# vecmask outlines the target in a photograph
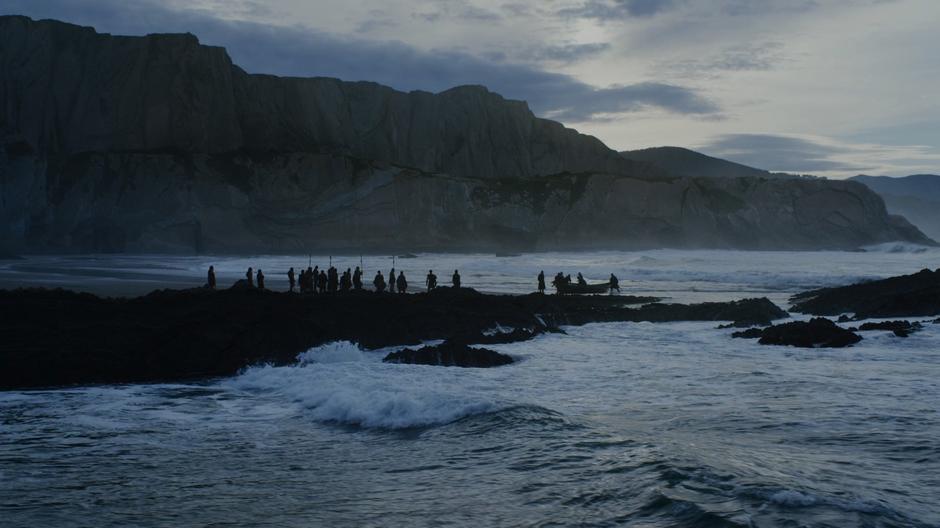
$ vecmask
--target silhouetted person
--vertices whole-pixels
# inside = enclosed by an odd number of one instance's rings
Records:
[[[294,269],[292,266],[287,273],[287,275],[289,282],[289,292],[293,292],[294,291],[295,283],[295,276]]]
[[[581,273],[578,273],[577,278],[578,285],[582,286],[586,286],[587,282],[586,281]]]
[[[454,273],[452,277],[452,284],[454,289],[458,289],[461,288],[461,278],[458,272],[459,271],[455,269]]]
[[[246,278],[247,284],[249,287],[253,287],[254,285],[253,279],[254,275],[253,270],[250,266],[246,273]]]
[[[320,269],[319,271],[318,265],[311,270],[309,266],[307,272],[309,276],[308,285],[308,289],[310,292],[315,294],[317,291],[317,282],[318,284]]]
[[[353,274],[353,287],[357,290],[361,290],[363,285],[362,282],[362,277],[363,273],[357,265]]]
[[[538,292],[542,294],[544,294],[544,292],[546,288],[544,271],[540,271],[538,275]]]
[[[262,271],[259,267],[259,269],[257,272],[257,286],[260,290],[265,288],[264,283],[264,276]]]
[[[340,281],[340,289],[344,292],[348,292],[351,288],[352,283],[351,276],[351,272],[348,268],[342,275]]]
[[[620,293],[619,282],[618,278],[612,273],[609,280],[610,286],[610,293],[612,293],[614,289],[615,291],[616,289],[618,293]]]
[[[390,293],[395,293],[396,287],[396,279],[395,268],[393,267],[390,271],[388,278],[388,289]]]
[[[214,266],[210,266],[208,270],[207,277],[207,284],[210,289],[216,289],[216,278],[214,270]]]
[[[426,280],[426,284],[428,291],[433,290],[437,285],[437,276],[433,272],[433,270],[429,270]]]
[[[407,285],[407,281],[402,270],[399,274],[397,281],[397,287],[398,293],[402,294],[406,294]]]
[[[319,293],[322,294],[326,292],[328,280],[327,274],[324,270],[320,270],[319,276],[317,279]]]
[[[378,271],[373,281],[373,283],[377,292],[384,292],[386,288],[386,283],[381,271]]]
[[[335,293],[338,288],[338,272],[335,267],[331,266],[328,270],[327,275],[327,288],[329,293]]]

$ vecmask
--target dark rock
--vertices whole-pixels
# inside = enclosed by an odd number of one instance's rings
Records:
[[[739,338],[754,339],[762,337],[763,333],[763,329],[754,327],[746,330],[732,333],[732,338]]]
[[[790,316],[766,298],[760,298],[726,302],[693,304],[689,305],[654,303],[645,305],[633,311],[634,317],[629,320],[658,322],[683,320],[692,321],[732,321],[734,327],[763,326],[771,324],[775,320]]]
[[[923,329],[922,323],[899,320],[895,321],[871,322],[862,324],[859,328],[859,331],[874,331],[879,330],[890,331],[899,337],[908,337],[910,334]]]
[[[138,298],[106,298],[60,290],[32,289],[0,292],[0,389],[103,383],[126,383],[183,380],[232,375],[246,366],[259,363],[292,364],[299,353],[325,343],[342,340],[355,341],[368,348],[415,344],[440,339],[464,345],[517,341],[566,325],[624,321],[714,321],[786,315],[766,299],[696,305],[648,304],[635,309],[630,303],[649,302],[650,298],[623,296],[583,297],[548,295],[485,295],[468,288],[453,290],[446,288],[413,295],[390,295],[364,291],[330,295],[301,295],[259,290],[241,283],[230,289],[159,290]],[[501,326],[518,329],[504,334],[483,335],[486,330]]]
[[[819,289],[797,294],[791,300],[794,304],[791,311],[816,315],[835,315],[848,312],[855,314],[854,320],[874,318],[930,316],[940,315],[940,271],[925,269],[918,273],[839,287]]]
[[[542,333],[551,330],[548,328],[524,329],[518,328],[508,332],[485,333],[479,332],[474,332],[456,335],[452,336],[448,341],[456,343],[471,344],[503,344],[526,341]],[[551,329],[556,330],[560,332],[560,329]]]
[[[759,343],[765,345],[787,345],[808,348],[837,348],[849,346],[862,340],[861,336],[837,326],[833,321],[825,318],[815,318],[809,321],[797,321],[773,326],[763,330]]]
[[[237,291],[242,290],[254,290],[256,289],[254,285],[249,283],[246,279],[239,279],[228,289]]]
[[[846,323],[852,321],[852,318],[844,314],[838,318],[837,322],[840,323]]]
[[[718,325],[717,329],[744,328],[749,328],[757,326],[765,326],[770,323],[765,322],[757,323],[759,322],[743,320],[745,321],[735,321],[730,323]]]
[[[465,344],[449,341],[437,346],[427,346],[416,350],[412,349],[406,349],[388,354],[382,361],[389,363],[398,363],[481,368],[500,366],[513,363],[512,357],[489,349],[471,347]]]

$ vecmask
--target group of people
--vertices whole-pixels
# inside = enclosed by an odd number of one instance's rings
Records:
[[[313,267],[308,266],[307,270],[301,269],[298,275],[292,266],[286,273],[289,285],[289,291],[294,292],[299,285],[299,292],[318,294],[341,292],[363,289],[362,277],[363,273],[358,266],[353,270],[349,268],[341,274],[332,265],[327,269],[321,269],[317,266]],[[377,272],[373,281],[375,291],[384,292],[387,288],[390,293],[396,292],[403,294],[407,292],[408,283],[403,271],[399,271],[396,278],[396,268],[392,268],[389,273],[387,282],[381,271]],[[255,273],[250,266],[245,274],[246,286],[265,290],[264,275],[260,268]],[[433,270],[429,270],[425,284],[429,291],[437,288],[437,277]],[[209,266],[207,277],[207,286],[211,289],[215,289],[217,284],[214,266]],[[461,288],[461,278],[458,270],[455,270],[451,280],[454,288]]]
[[[552,284],[556,289],[565,285],[570,285],[572,281],[571,275],[560,272],[555,275]],[[609,279],[609,289],[611,293],[614,289],[620,294],[619,280],[612,272]],[[538,278],[538,291],[543,294],[545,290],[545,278],[544,271],[540,271]],[[578,272],[576,281],[579,286],[587,286],[588,284],[582,273]]]
[[[325,270],[310,266],[305,270],[301,269],[298,277],[292,266],[288,271],[289,291],[293,293],[299,281],[299,293],[308,293],[321,294],[363,289],[362,272],[358,266],[353,270],[349,268],[340,275],[337,269],[332,266]],[[395,268],[391,268],[387,282],[381,271],[377,272],[372,283],[376,292],[384,292],[387,288],[390,293],[396,292],[403,294],[407,292],[408,283],[403,271],[399,271],[397,277]],[[250,266],[245,275],[246,284],[250,287],[265,289],[265,277],[260,267],[255,273]],[[557,289],[563,285],[570,285],[572,281],[571,275],[558,272],[551,283]],[[429,269],[425,283],[428,292],[434,289],[438,286],[436,273]],[[210,289],[216,289],[216,277],[213,265],[208,268],[207,285]],[[546,288],[544,271],[540,271],[537,278],[538,293],[544,293]],[[611,292],[615,290],[620,293],[619,280],[612,272],[609,279],[609,287]],[[458,270],[454,270],[452,277],[452,288],[461,289],[461,277]],[[577,273],[577,285],[587,286],[587,282],[581,273]]]
[[[335,267],[331,266],[327,269],[321,269],[317,266],[313,267],[308,266],[307,270],[301,269],[299,275],[295,273],[294,268],[290,268],[287,273],[290,293],[294,291],[298,285],[300,293],[311,293],[320,294],[341,291],[345,292],[352,289],[359,290],[363,289],[362,277],[363,273],[358,266],[353,270],[349,268],[341,274]]]

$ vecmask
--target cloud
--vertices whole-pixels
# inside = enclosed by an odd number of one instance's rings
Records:
[[[502,16],[495,12],[469,4],[462,2],[440,2],[433,11],[413,13],[413,16],[424,20],[427,22],[436,22],[442,19],[454,19],[479,22],[488,22],[490,23],[502,21]]]
[[[754,167],[780,172],[803,173],[841,177],[864,173],[903,175],[921,172],[936,172],[940,165],[940,151],[927,146],[911,145],[893,146],[863,143],[849,143],[825,137],[763,134],[724,134],[699,147],[702,152],[712,156],[723,158]]]
[[[856,170],[830,158],[830,157],[843,151],[831,145],[822,144],[798,137],[762,134],[726,134],[718,137],[708,144],[701,147],[703,151],[711,155],[730,159],[739,163],[769,170],[801,173],[837,170]]]
[[[564,18],[580,18],[595,19],[600,21],[621,19],[628,17],[648,17],[673,8],[683,2],[679,0],[589,0],[577,6],[564,8],[558,11],[558,15]]]
[[[650,17],[679,9],[687,5],[697,10],[699,14],[711,15],[716,14],[735,17],[740,16],[758,16],[779,13],[801,13],[813,10],[821,6],[818,0],[697,0],[693,2],[686,0],[586,0],[579,4],[557,10],[556,15],[562,18],[594,19],[601,22],[634,18]]]
[[[725,72],[756,71],[769,71],[788,60],[782,51],[784,46],[779,42],[767,41],[752,45],[740,45],[725,48],[716,54],[699,59],[690,59],[660,62],[654,69],[659,72],[680,78],[715,78]]]
[[[36,17],[53,17],[96,27],[101,31],[123,34],[142,34],[154,32],[192,32],[204,43],[225,46],[236,64],[250,72],[289,76],[325,76],[351,80],[369,80],[403,90],[441,91],[457,85],[482,84],[509,98],[527,100],[535,113],[572,123],[602,119],[606,116],[655,108],[678,114],[717,114],[720,110],[717,105],[696,91],[678,85],[650,82],[608,87],[594,87],[568,75],[546,71],[527,65],[488,60],[462,51],[446,50],[423,51],[396,41],[382,42],[342,36],[302,27],[280,27],[240,21],[226,21],[206,15],[203,11],[172,11],[151,0],[128,3],[116,0],[10,0],[5,5],[4,11]],[[597,50],[583,47],[549,49],[543,53],[562,58]]]
[[[662,83],[646,82],[629,85],[598,89],[583,86],[572,86],[573,91],[567,93],[565,98],[572,105],[550,111],[548,115],[554,119],[569,122],[582,122],[592,120],[604,120],[606,116],[640,111],[650,108],[661,108],[675,113],[716,116],[721,110],[715,103],[684,87]]]
[[[577,44],[567,43],[569,44],[539,46],[519,51],[514,56],[523,60],[540,61],[546,61],[566,63],[576,62],[612,49],[610,43],[589,43]]]

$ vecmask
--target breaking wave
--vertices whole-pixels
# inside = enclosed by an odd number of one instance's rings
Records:
[[[929,252],[937,251],[937,248],[910,243],[904,242],[890,242],[879,244],[862,247],[865,252],[876,253],[908,253],[919,254]]]
[[[334,342],[311,349],[299,355],[297,365],[280,367],[268,366],[251,367],[237,377],[221,382],[228,388],[289,402],[316,421],[336,423],[371,428],[402,429],[446,424],[471,415],[496,411],[504,407],[484,394],[488,389],[486,385],[475,384],[472,375],[463,369],[441,369],[437,367],[386,364],[381,362],[384,351],[375,352],[363,351],[358,345],[348,342]]]

